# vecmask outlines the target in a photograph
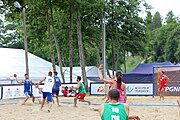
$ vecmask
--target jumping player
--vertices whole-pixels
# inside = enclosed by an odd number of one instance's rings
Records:
[[[52,94],[54,98],[54,94],[55,95],[58,107],[59,105],[60,107],[59,102],[59,97],[58,99],[59,95],[59,92],[61,84],[60,78],[57,76],[59,74],[56,72],[54,72],[54,83],[55,85],[53,89],[52,87]],[[54,101],[54,100],[53,99],[53,101]]]
[[[86,95],[86,91],[84,85],[81,81],[81,77],[79,76],[77,76],[77,87],[73,87],[77,90],[78,90],[79,94],[74,98],[74,107],[77,107],[76,103],[77,105],[77,101],[79,98],[79,101],[83,102],[87,102],[89,106],[91,103],[92,102],[85,100],[84,99]]]
[[[40,81],[38,84],[39,86],[44,80],[44,85],[42,90],[43,98],[41,105],[41,111],[43,107],[46,99],[47,97],[48,107],[48,111],[49,113],[52,106],[52,89],[54,86],[54,77],[53,79],[52,74],[51,70],[48,74],[48,76],[41,80]]]
[[[28,74],[23,75],[25,76],[25,80],[19,81],[17,78],[17,76],[14,76],[16,80],[16,82],[20,84],[24,84],[24,93],[26,97],[23,103],[21,104],[24,105],[25,105],[25,102],[30,98],[28,97],[32,97],[32,101],[34,104],[35,98],[31,91],[30,92],[31,85],[35,85],[34,84],[31,79],[30,81],[29,78]]]
[[[135,115],[131,116],[129,116],[129,106],[126,104],[122,104],[118,102],[120,97],[119,91],[116,89],[111,89],[108,93],[109,99],[110,97],[110,102],[100,106],[98,109],[98,111],[101,117],[101,120],[140,120],[140,118],[139,117]]]
[[[126,86],[124,82],[122,82],[122,72],[121,71],[117,71],[116,73],[116,77],[117,81],[113,80],[107,80],[103,78],[102,71],[102,64],[101,64],[98,69],[99,71],[99,76],[101,81],[107,83],[107,84],[111,84],[113,89],[117,89],[119,91],[120,95],[120,97],[119,102],[122,103],[126,103],[127,96],[126,95]]]
[[[163,95],[165,90],[167,86],[168,81],[169,83],[169,79],[164,73],[164,71],[160,71],[160,74],[158,79],[159,89],[159,93],[160,99],[158,100],[161,100],[161,97],[164,101],[164,95]]]

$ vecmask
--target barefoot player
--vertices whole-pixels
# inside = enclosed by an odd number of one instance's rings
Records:
[[[110,102],[100,106],[98,109],[99,113],[101,117],[101,120],[140,120],[140,118],[139,117],[135,115],[133,116],[129,116],[129,106],[126,104],[122,104],[118,102],[120,97],[119,91],[116,89],[111,89],[108,93],[109,99],[110,97]]]
[[[31,85],[35,85],[34,84],[31,79],[30,81],[29,78],[28,74],[23,75],[25,76],[25,80],[20,81],[18,80],[16,75],[14,76],[16,80],[16,82],[20,84],[24,84],[24,93],[26,97],[23,103],[21,104],[24,105],[25,105],[25,102],[30,98],[28,97],[32,97],[32,99],[33,103],[35,100],[35,98],[31,91],[30,92]]]
[[[38,84],[39,86],[44,80],[44,85],[42,90],[43,94],[42,92],[43,96],[43,99],[41,105],[41,111],[43,107],[46,99],[47,97],[48,107],[48,111],[49,113],[52,106],[52,89],[54,86],[54,77],[53,79],[52,74],[51,70],[48,74],[48,76],[41,80]]]
[[[160,99],[158,100],[161,100],[161,97],[164,101],[164,92],[167,86],[168,81],[169,83],[169,79],[164,73],[164,71],[160,71],[160,74],[158,79],[159,89],[159,93]]]
[[[77,105],[77,101],[79,98],[79,101],[83,102],[87,102],[90,106],[90,101],[84,100],[84,99],[86,95],[86,91],[84,85],[81,81],[81,77],[79,76],[77,76],[77,87],[73,87],[77,90],[78,90],[79,94],[74,98],[74,107],[77,107],[76,103]]]

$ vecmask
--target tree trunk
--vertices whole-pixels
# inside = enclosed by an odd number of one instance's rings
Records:
[[[70,12],[69,21],[69,37],[70,43],[69,56],[70,60],[69,60],[70,74],[70,83],[72,83],[72,78],[73,64],[72,58],[73,56],[73,38],[72,34],[73,36],[72,29],[72,8],[70,4],[70,8],[68,9],[70,9],[69,14]]]
[[[55,62],[54,52],[53,45],[52,38],[50,30],[50,25],[48,11],[46,16],[47,22],[48,35],[50,44],[51,55],[51,59],[53,70],[54,71],[56,71],[56,67]]]
[[[82,39],[81,23],[79,12],[78,10],[76,17],[76,24],[77,28],[78,42],[79,52],[80,62],[82,73],[83,83],[84,81],[87,91],[88,89],[88,84],[86,76],[85,65],[85,59],[83,46]]]
[[[114,56],[115,58],[114,53],[114,40],[112,35],[112,75],[114,75],[114,71],[115,61]]]
[[[98,45],[95,45],[97,53],[97,65],[100,65],[101,63],[100,51],[98,47]],[[96,42],[96,44],[97,44],[97,43]]]
[[[58,56],[58,62],[60,69],[61,76],[63,81],[63,83],[65,83],[64,74],[63,75],[62,65],[62,61],[61,57],[60,50],[58,42],[55,31],[54,26],[54,21],[52,11],[52,6],[51,9],[51,13],[52,25],[52,29],[54,37],[56,48]]]
[[[115,48],[115,71],[119,70],[118,69],[118,47],[119,49],[118,44],[119,46],[118,41],[118,35],[117,26],[118,28],[117,24],[116,22],[116,36],[115,34],[116,38],[116,42],[114,50]],[[117,19],[116,20],[117,22]]]
[[[124,71],[126,74],[126,51],[124,49]]]

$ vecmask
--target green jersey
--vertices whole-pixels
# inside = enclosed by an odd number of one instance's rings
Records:
[[[111,104],[105,103],[104,105],[104,109],[101,119],[104,120],[128,120],[128,116],[125,110],[124,105],[125,104]]]
[[[81,85],[78,90],[79,92],[79,94],[85,94],[86,92],[84,85],[81,81],[80,84]]]

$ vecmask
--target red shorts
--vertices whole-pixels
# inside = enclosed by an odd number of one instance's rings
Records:
[[[168,85],[164,85],[160,86],[159,90],[162,91],[160,90],[165,90],[167,86]]]
[[[75,97],[78,99],[84,100],[84,99],[86,95],[87,94],[79,94]]]

